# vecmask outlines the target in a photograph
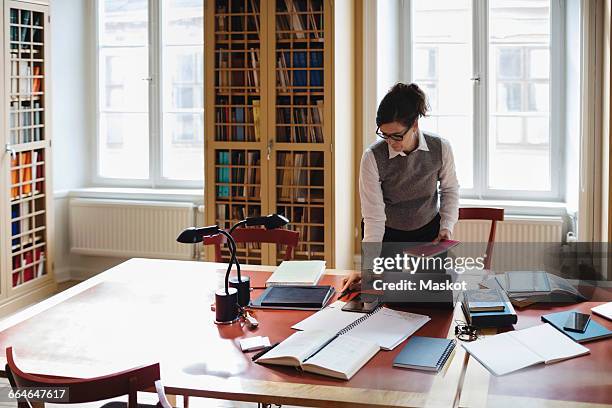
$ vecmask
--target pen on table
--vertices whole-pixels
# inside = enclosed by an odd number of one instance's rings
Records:
[[[254,361],[256,360],[271,350],[275,347],[281,343],[279,342],[278,342],[274,344],[261,350],[261,351],[257,353],[252,357],[252,361]]]
[[[343,291],[342,291],[338,297],[338,299],[342,298],[355,292],[356,291],[350,288],[348,288]]]
[[[315,355],[328,345],[334,340],[340,336],[340,334],[335,334],[333,337],[328,340],[320,347],[311,354],[306,358],[302,361],[302,365],[304,363]]]

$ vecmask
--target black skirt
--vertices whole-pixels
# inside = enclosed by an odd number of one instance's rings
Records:
[[[385,226],[385,232],[383,238],[383,242],[404,242],[409,243],[426,242],[430,242],[437,238],[440,228],[440,215],[436,213],[436,216],[428,223],[422,227],[414,230],[407,231],[395,229]],[[361,237],[364,238],[364,222],[362,218],[361,225]]]

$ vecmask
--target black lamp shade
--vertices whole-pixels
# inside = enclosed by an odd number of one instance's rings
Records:
[[[278,214],[270,214],[270,215],[258,217],[250,217],[246,219],[246,226],[263,226],[267,229],[273,229],[281,227],[287,225],[290,221],[285,217]]]
[[[182,243],[197,243],[202,242],[204,237],[214,235],[219,233],[219,229],[217,225],[212,226],[202,227],[201,228],[191,227],[187,228],[180,233],[176,240],[177,242]]]

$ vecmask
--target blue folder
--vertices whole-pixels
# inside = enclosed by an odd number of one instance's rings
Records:
[[[574,310],[573,311],[561,312],[544,315],[541,317],[542,321],[549,323],[554,327],[577,342],[581,343],[604,338],[612,337],[612,332],[593,320],[590,321],[585,332],[581,333],[569,331],[564,329],[564,326],[570,313],[580,311]]]

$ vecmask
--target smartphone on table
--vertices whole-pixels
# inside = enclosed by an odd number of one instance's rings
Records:
[[[581,333],[585,332],[590,321],[591,317],[589,314],[586,314],[577,312],[573,312],[569,314],[569,315],[564,325],[564,329],[569,331]]]
[[[379,304],[379,300],[378,296],[366,294],[361,293],[357,296],[345,304],[342,308],[343,311],[357,312],[364,313],[369,313],[373,311]]]

